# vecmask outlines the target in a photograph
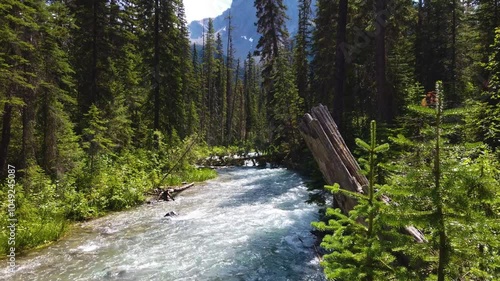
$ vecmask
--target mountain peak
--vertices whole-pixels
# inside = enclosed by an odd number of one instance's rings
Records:
[[[257,21],[256,12],[253,1],[243,0],[234,0],[229,8],[220,15],[213,19],[214,28],[218,34],[220,32],[223,39],[225,50],[227,42],[227,32],[228,18],[231,13],[233,30],[232,32],[234,49],[236,58],[245,58],[248,53],[254,51],[260,36],[257,31],[256,23]],[[192,21],[189,25],[190,37],[191,42],[197,44],[202,44],[203,40],[202,35],[207,31],[208,19]],[[287,24],[287,28],[292,36],[295,32],[298,24],[298,0],[285,0],[284,3],[287,7],[287,14],[289,18]]]

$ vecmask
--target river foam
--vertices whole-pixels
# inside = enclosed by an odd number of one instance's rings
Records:
[[[310,233],[310,222],[317,219],[317,207],[304,203],[307,198],[307,190],[301,177],[285,169],[225,168],[219,171],[219,178],[184,191],[175,201],[157,203],[110,215],[81,225],[81,229],[49,247],[19,259],[19,268],[13,275],[4,270],[0,280],[147,280],[155,281],[208,280],[212,281],[253,280],[285,281],[324,280],[323,274],[313,250],[314,237]],[[178,212],[178,216],[167,218],[162,217],[169,211]]]

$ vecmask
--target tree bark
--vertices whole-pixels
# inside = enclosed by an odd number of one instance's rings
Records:
[[[392,92],[388,89],[386,77],[386,44],[385,40],[386,36],[386,30],[387,20],[386,16],[387,10],[387,5],[386,0],[376,0],[376,18],[375,20],[376,32],[375,69],[376,73],[377,103],[377,115],[379,121],[388,124],[392,123],[394,116],[393,99]]]
[[[35,159],[35,154],[34,131],[35,114],[34,105],[34,94],[31,90],[27,90],[24,100],[25,104],[22,110],[22,122],[23,126],[22,131],[22,157],[21,168],[27,168],[31,160]]]
[[[457,77],[456,60],[456,54],[457,46],[456,48],[457,36],[457,5],[456,0],[453,0],[452,3],[452,45],[451,49],[452,52],[451,57],[452,55],[451,62],[451,79],[452,84],[451,95],[451,99],[456,102],[458,102],[457,99],[458,99],[456,91],[456,82]]]
[[[44,124],[43,157],[43,162],[44,170],[49,174],[54,176],[57,172],[56,166],[57,148],[57,120],[55,114],[50,107],[55,103],[54,99],[50,93],[46,93],[44,108]]]
[[[2,119],[3,120],[2,125],[2,135],[0,143],[0,174],[3,177],[7,175],[7,162],[8,150],[10,142],[11,136],[11,130],[12,112],[13,106],[7,101],[4,106],[4,111]]]
[[[93,10],[92,41],[92,53],[91,86],[91,91],[90,95],[89,104],[87,104],[89,110],[91,105],[97,102],[98,98],[97,90],[98,68],[97,64],[98,56],[97,44],[98,36],[98,15],[97,8],[98,10],[97,4],[98,6],[97,0],[93,0]]]
[[[339,10],[338,19],[336,43],[335,72],[335,88],[333,104],[333,118],[340,127],[341,132],[343,127],[343,122],[342,118],[344,109],[344,101],[346,77],[346,57],[348,54],[343,52],[343,46],[345,46],[347,40],[346,36],[347,30],[347,22],[348,4],[348,0],[340,0],[338,10]]]
[[[153,125],[155,131],[160,129],[160,123],[159,119],[160,115],[160,95],[159,72],[159,11],[159,0],[155,0],[154,15],[154,56],[153,60],[154,74],[153,80],[154,96],[154,118]]]
[[[325,106],[321,105],[312,109],[310,114],[305,115],[299,127],[299,129],[305,141],[312,153],[327,184],[331,185],[338,183],[342,189],[367,194],[369,183],[367,178],[361,172],[361,168],[349,150],[342,137],[334,120]],[[355,199],[341,194],[335,194],[334,198],[339,208],[345,213],[347,213],[354,208],[357,203]],[[426,241],[424,236],[419,230],[412,226],[406,226],[405,231],[414,238],[415,241],[420,243]],[[390,201],[389,197],[383,196],[379,199],[388,204]]]

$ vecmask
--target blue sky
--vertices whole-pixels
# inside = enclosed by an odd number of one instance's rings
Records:
[[[228,8],[230,7],[232,0],[183,0],[184,2],[186,13],[186,18],[188,23],[194,20],[199,20],[210,17],[215,17],[219,15]]]

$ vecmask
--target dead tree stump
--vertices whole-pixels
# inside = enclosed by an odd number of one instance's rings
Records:
[[[301,133],[313,155],[320,169],[327,184],[331,185],[338,183],[342,189],[360,193],[366,193],[369,183],[367,178],[361,172],[361,168],[346,145],[336,125],[326,106],[320,105],[311,109],[311,113],[306,113],[299,127]],[[334,197],[338,206],[344,213],[348,213],[357,203],[355,199],[341,194],[335,194]],[[407,226],[406,231],[418,242],[424,242],[425,238],[419,230],[412,226]],[[383,196],[380,200],[389,203],[390,199]]]

